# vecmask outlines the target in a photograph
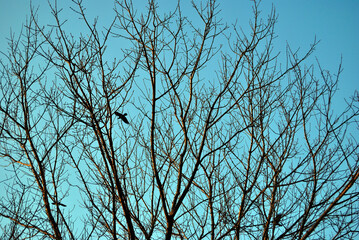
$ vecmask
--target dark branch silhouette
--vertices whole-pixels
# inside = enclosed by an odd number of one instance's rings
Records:
[[[52,202],[52,205],[57,205],[65,207],[68,206],[59,202]]]
[[[129,124],[129,122],[126,117],[127,113],[122,114],[117,112],[115,112],[115,115],[119,117],[119,119],[120,119],[127,124]]]

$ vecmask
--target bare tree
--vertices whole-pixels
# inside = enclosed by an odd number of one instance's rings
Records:
[[[149,0],[146,12],[138,13],[132,1],[116,1],[114,21],[102,31],[95,21],[88,19],[82,1],[76,0],[71,8],[83,23],[83,32],[79,34],[68,30],[56,1],[49,5],[54,21],[43,27],[34,9],[21,34],[10,38],[8,51],[3,53],[1,64],[0,139],[1,166],[6,178],[1,184],[5,188],[0,203],[2,239],[261,239],[352,239],[358,235],[359,193],[358,189],[359,161],[358,143],[354,135],[358,128],[358,94],[349,100],[346,108],[340,111],[331,107],[342,67],[333,75],[318,64],[306,66],[305,62],[319,42],[315,41],[302,56],[288,46],[285,65],[273,47],[276,16],[274,8],[266,19],[260,18],[258,2],[253,2],[253,19],[248,33],[235,25],[231,28],[219,20],[219,4],[214,0],[192,4],[198,22],[184,16],[179,3],[172,12],[161,14],[158,3]],[[117,40],[124,44],[116,59],[111,59],[109,49]]]

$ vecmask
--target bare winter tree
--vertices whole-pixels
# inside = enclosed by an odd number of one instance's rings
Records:
[[[115,1],[115,19],[104,29],[88,18],[81,0],[76,0],[71,8],[83,22],[81,34],[69,31],[57,3],[49,4],[54,22],[43,26],[34,9],[20,36],[11,35],[7,52],[3,51],[1,64],[0,139],[1,170],[3,175],[0,209],[2,239],[354,239],[359,229],[359,158],[358,143],[354,133],[358,130],[358,94],[349,100],[346,109],[332,109],[332,103],[342,68],[333,75],[317,65],[304,65],[318,42],[314,42],[302,56],[288,47],[284,64],[279,63],[283,59],[273,47],[276,16],[274,9],[266,19],[260,16],[258,3],[254,1],[250,32],[223,24],[219,19],[219,4],[214,0],[198,3],[192,2],[194,14],[192,19],[183,15],[180,4],[171,12],[163,14],[161,7],[155,0],[148,1],[147,11],[140,14],[130,0]],[[118,40],[122,46],[114,58],[109,52]]]

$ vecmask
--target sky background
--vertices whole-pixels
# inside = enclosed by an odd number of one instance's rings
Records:
[[[333,73],[337,71],[341,57],[343,57],[343,71],[339,85],[339,90],[335,107],[339,109],[344,103],[343,99],[351,96],[355,89],[359,89],[359,0],[295,0],[280,0],[276,1],[264,0],[259,8],[263,11],[264,18],[274,5],[278,18],[275,30],[277,37],[275,44],[275,50],[285,53],[287,42],[294,51],[300,47],[305,53],[315,38],[321,41],[313,55],[305,64],[309,65],[315,62],[316,56],[323,67]],[[30,0],[0,0],[0,52],[7,53],[7,39],[11,31],[17,35],[30,12]],[[248,27],[248,22],[252,17],[251,0],[224,0],[219,2],[221,11],[220,16],[230,25],[237,20],[238,26]],[[108,25],[114,16],[112,0],[105,0],[101,1],[95,0],[83,0],[84,4],[87,8],[89,19],[99,16],[100,24]],[[46,0],[33,0],[33,6],[39,6],[39,20],[44,24],[51,18]],[[176,1],[161,0],[159,4],[160,8],[166,10],[170,8]],[[77,19],[69,19],[69,24],[75,33],[82,30],[76,25]],[[140,12],[147,1],[141,0],[134,0],[134,4]],[[190,0],[181,0],[184,11],[191,7]],[[60,0],[62,6],[71,6],[71,0]],[[63,16],[65,20],[69,10],[64,8]],[[120,51],[120,44],[118,48],[110,51]],[[0,54],[0,59],[4,59],[4,55]]]

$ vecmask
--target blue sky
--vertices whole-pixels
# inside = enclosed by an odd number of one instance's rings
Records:
[[[313,55],[306,64],[315,63],[315,57],[317,57],[323,68],[327,69],[334,73],[337,69],[342,55],[344,70],[339,83],[339,91],[337,96],[338,102],[336,106],[340,110],[340,105],[344,103],[341,99],[347,98],[352,95],[355,89],[359,89],[359,1],[355,0],[333,1],[335,0],[279,0],[275,1],[267,0],[263,0],[261,8],[265,17],[267,12],[271,10],[273,3],[278,15],[278,21],[276,27],[276,33],[278,37],[275,44],[276,50],[285,53],[287,42],[294,49],[300,48],[304,51],[309,48],[315,37],[320,43]],[[30,8],[30,0],[0,0],[0,52],[6,52],[7,47],[6,38],[9,37],[10,29],[17,34],[29,14]],[[246,27],[251,16],[251,1],[247,0],[224,0],[219,4],[222,10],[221,15],[224,22],[231,24],[237,19],[240,26]],[[100,20],[107,24],[111,22],[113,4],[112,0],[99,1],[97,0],[85,0],[84,2],[90,17],[99,16]],[[40,21],[45,24],[49,17],[48,9],[46,0],[34,0],[32,5],[37,6],[41,3],[40,10]],[[160,6],[167,10],[175,1],[160,0]],[[135,0],[134,4],[139,10],[144,7],[146,0]],[[59,0],[63,6],[70,5],[72,0]],[[182,0],[184,9],[190,6],[190,0]],[[70,22],[76,23],[77,19],[70,19]],[[63,14],[65,19],[68,9],[66,9]],[[74,32],[80,30],[74,26]],[[4,57],[0,55],[1,60]]]
[[[276,50],[284,52],[287,41],[293,49],[299,48],[306,50],[316,37],[320,42],[313,56],[307,64],[314,63],[316,56],[324,68],[332,72],[336,71],[342,55],[344,71],[339,84],[339,92],[338,99],[342,99],[353,94],[354,89],[358,89],[359,84],[359,48],[358,44],[359,40],[359,1],[353,0],[317,0],[313,1],[307,0],[278,0],[276,1],[266,0],[261,3],[261,8],[264,14],[274,5],[278,16],[278,21],[276,27],[276,33],[278,37],[276,41]],[[26,0],[0,0],[0,51],[6,51],[6,37],[9,37],[10,27],[14,33],[18,33],[27,16],[29,15],[30,1]],[[248,21],[251,17],[251,0],[230,0],[220,2],[222,20],[232,24],[237,19],[239,25],[247,26]],[[105,1],[88,0],[84,2],[90,16],[94,17],[98,15],[105,23],[109,23],[113,14],[112,9],[113,5],[113,1],[109,0]],[[47,1],[41,0],[34,0],[32,5],[37,6],[41,3],[40,10],[40,19],[45,20],[49,18],[47,5]],[[140,10],[144,7],[146,0],[135,0],[134,4]],[[160,1],[160,6],[167,10],[174,1]],[[182,1],[184,9],[190,6],[190,0]],[[72,4],[70,0],[59,1],[64,6]],[[75,23],[77,19],[70,21]],[[66,16],[66,9],[63,16]]]

